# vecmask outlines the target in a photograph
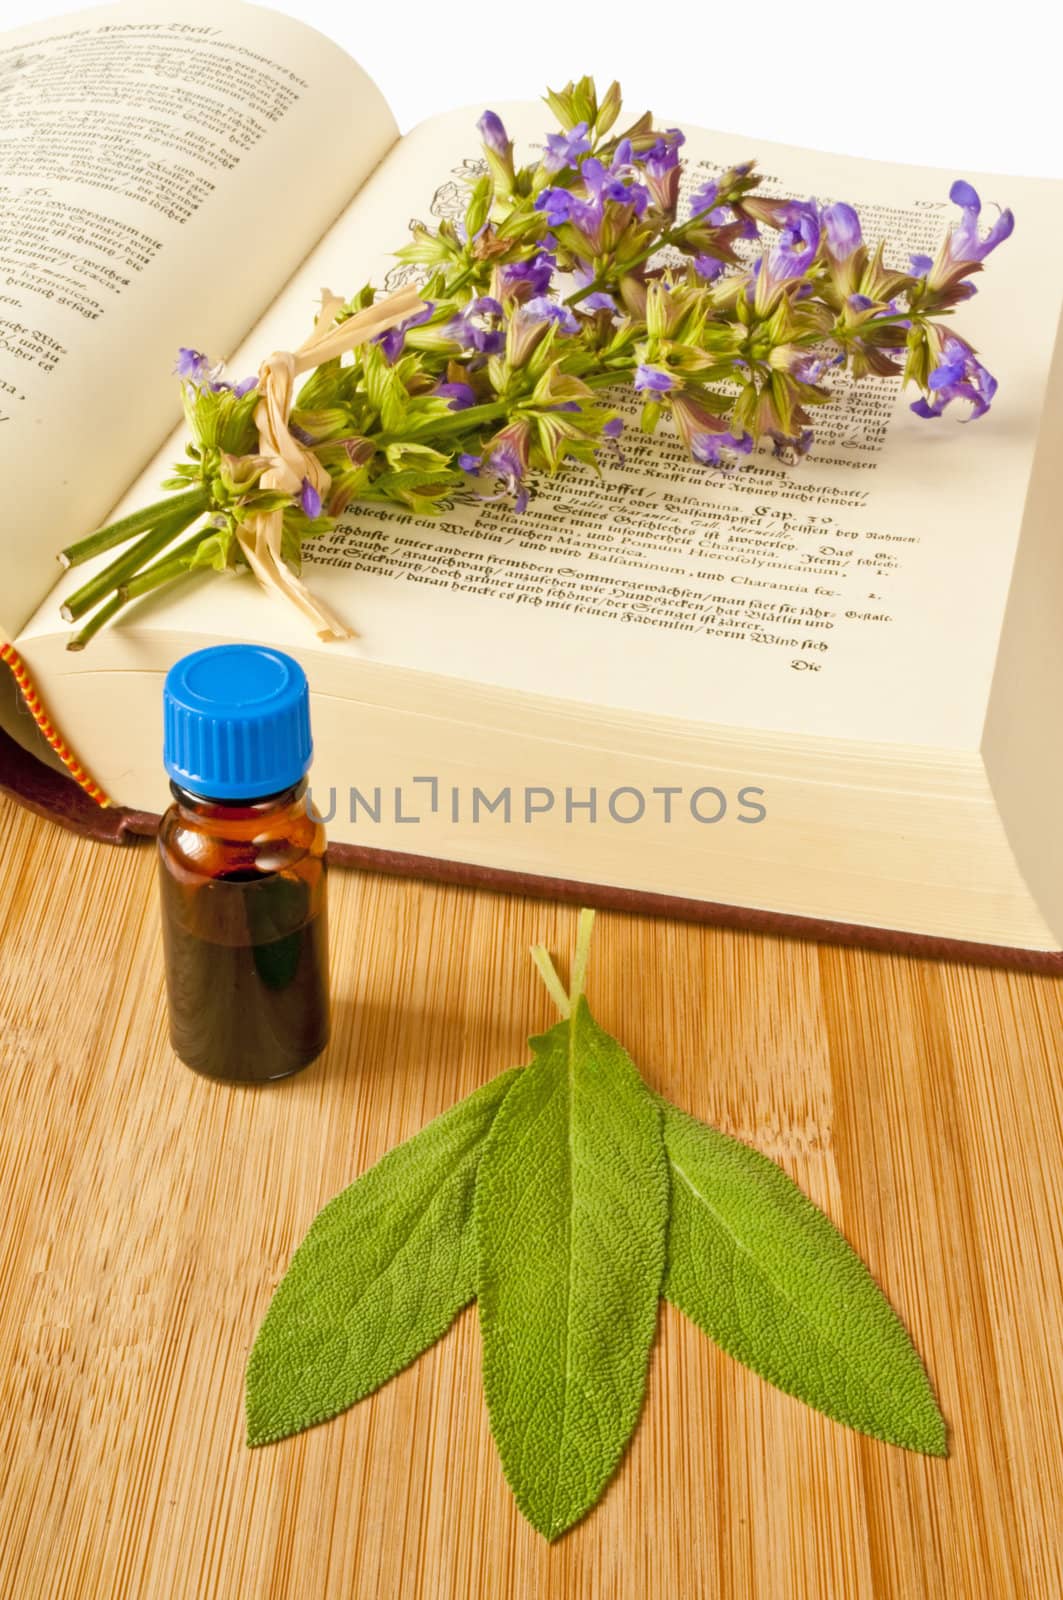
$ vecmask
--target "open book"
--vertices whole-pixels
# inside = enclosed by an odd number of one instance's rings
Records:
[[[896,380],[843,381],[817,420],[814,454],[793,469],[761,450],[730,474],[693,463],[671,437],[626,430],[624,458],[541,481],[522,516],[497,503],[457,504],[438,521],[353,503],[334,533],[305,547],[305,575],[312,590],[358,631],[353,642],[318,644],[306,623],[242,574],[196,577],[138,604],[76,654],[59,605],[93,568],[61,574],[55,552],[109,518],[151,500],[185,445],[173,361],[179,344],[225,358],[235,379],[307,337],[321,292],[404,282],[393,256],[412,220],[460,214],[465,176],[481,159],[473,109],[432,119],[401,139],[382,97],[352,60],[303,24],[230,0],[113,6],[8,35],[0,51],[0,427],[7,515],[0,541],[0,637],[14,644],[54,721],[102,788],[144,825],[170,801],[160,756],[162,676],[179,654],[216,641],[269,641],[297,656],[310,676],[316,751],[311,790],[343,857],[473,882],[532,885],[612,902],[881,941],[887,933],[993,947],[1031,965],[1063,964],[1063,742],[1052,708],[1063,685],[1063,355],[1059,351],[1058,184],[962,174],[1017,214],[1015,237],[993,259],[961,326],[1001,381],[993,413],[972,425],[916,420]],[[756,157],[772,194],[849,200],[899,253],[934,252],[950,217],[950,173],[855,160],[687,128],[688,181],[701,182],[733,162]],[[534,104],[495,106],[523,148],[542,139],[549,113]],[[26,746],[32,725],[8,694],[7,732]]]

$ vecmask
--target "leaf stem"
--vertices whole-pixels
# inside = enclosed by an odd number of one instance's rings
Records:
[[[110,563],[79,589],[69,596],[61,608],[61,614],[67,622],[75,620],[126,580],[138,572],[143,563],[155,556],[195,519],[202,507],[190,504],[182,495],[183,504],[173,504],[167,516],[157,518],[153,527],[133,543],[127,551]]]
[[[572,1011],[568,996],[545,947],[540,945],[531,947],[532,959],[550,995],[564,1018],[568,1018]]]
[[[190,517],[206,507],[210,495],[205,488],[196,487],[136,511],[121,519],[98,530],[61,551],[58,558],[65,568],[83,563],[93,557],[153,527],[163,519],[186,507],[190,509]]]
[[[676,224],[659,234],[649,246],[631,260],[624,263],[625,274],[642,264],[658,251],[673,244],[678,244],[684,232],[707,216],[723,202],[716,198],[712,205],[693,215],[681,224]],[[616,264],[600,271],[591,282],[567,297],[564,303],[568,306],[575,306],[587,296],[602,289],[609,281]]]
[[[190,570],[193,557],[204,537],[209,535],[212,531],[209,525],[197,530],[162,559],[140,570],[130,579],[118,586],[117,594],[123,599],[133,599],[184,575]]]
[[[582,908],[580,912],[576,947],[573,962],[570,989],[567,993],[550,956],[545,947],[540,945],[531,947],[532,959],[550,995],[564,1018],[570,1017],[584,991],[595,915],[594,909]]]
[[[595,916],[594,910],[590,908],[582,908],[580,912],[577,940],[572,972],[569,998],[571,1007],[574,1009],[584,989]]]
[[[66,649],[73,651],[81,651],[98,630],[116,614],[126,602],[120,593],[116,593],[87,621],[80,631],[67,642]]]

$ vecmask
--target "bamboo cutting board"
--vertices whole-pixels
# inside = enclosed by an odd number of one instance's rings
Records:
[[[574,940],[575,913],[558,907],[345,872],[331,878],[334,1041],[314,1068],[280,1086],[254,1090],[211,1086],[179,1065],[167,1045],[152,845],[119,850],[78,838],[3,801],[0,805],[0,1187],[6,1207],[0,1253],[0,1597],[4,1600],[400,1600],[716,1600],[1056,1600],[1063,1591],[1061,1220],[1063,1213],[1063,989],[1059,980],[955,967],[616,915],[598,918],[589,989],[599,1020],[625,1042],[652,1087],[777,1159],[850,1237],[911,1329],[951,1425],[951,1460],[930,1462],[852,1434],[768,1387],[664,1305],[643,1418],[618,1474],[595,1513],[551,1548],[522,1521],[504,1482],[486,1423],[474,1310],[398,1380],[333,1423],[255,1453],[243,1447],[243,1365],[272,1290],[318,1207],[388,1149],[497,1071],[526,1059],[525,1036],[554,1020],[526,949],[539,939],[565,957]]]

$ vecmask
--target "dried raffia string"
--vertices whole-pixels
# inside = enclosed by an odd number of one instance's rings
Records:
[[[415,285],[410,285],[339,323],[334,320],[345,302],[324,288],[313,332],[294,353],[274,352],[259,369],[260,398],[254,418],[259,431],[259,453],[272,463],[261,476],[261,487],[296,495],[306,479],[324,500],[331,483],[330,475],[311,450],[306,449],[289,429],[295,377],[345,353],[421,309],[424,304]],[[311,622],[320,639],[352,638],[352,630],[309,590],[284,562],[281,552],[283,508],[257,513],[237,534],[246,559],[262,588],[290,602]]]
[[[297,494],[305,477],[324,498],[331,479],[312,452],[305,450],[291,433],[288,422],[296,376],[341,355],[420,309],[423,303],[415,286],[411,285],[337,324],[334,320],[345,302],[325,289],[322,293],[321,307],[312,333],[294,354],[275,352],[260,368],[261,399],[255,411],[261,453],[272,462],[262,479],[262,486]],[[238,534],[253,573],[264,588],[295,604],[302,614],[310,619],[322,638],[351,638],[351,630],[312,595],[281,559],[282,509],[260,515]],[[0,660],[7,665],[32,718],[75,781],[102,808],[114,803],[80,762],[51,719],[17,650],[8,642],[0,641]]]

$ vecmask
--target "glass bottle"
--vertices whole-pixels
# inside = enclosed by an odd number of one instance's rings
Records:
[[[168,672],[164,687],[164,760],[174,801],[161,820],[158,836],[159,876],[171,1043],[186,1065],[215,1080],[258,1084],[287,1076],[308,1065],[326,1046],[329,1030],[325,828],[307,797],[307,773],[312,757],[308,685],[302,668],[289,656],[265,646],[234,644],[207,648],[183,657]]]

